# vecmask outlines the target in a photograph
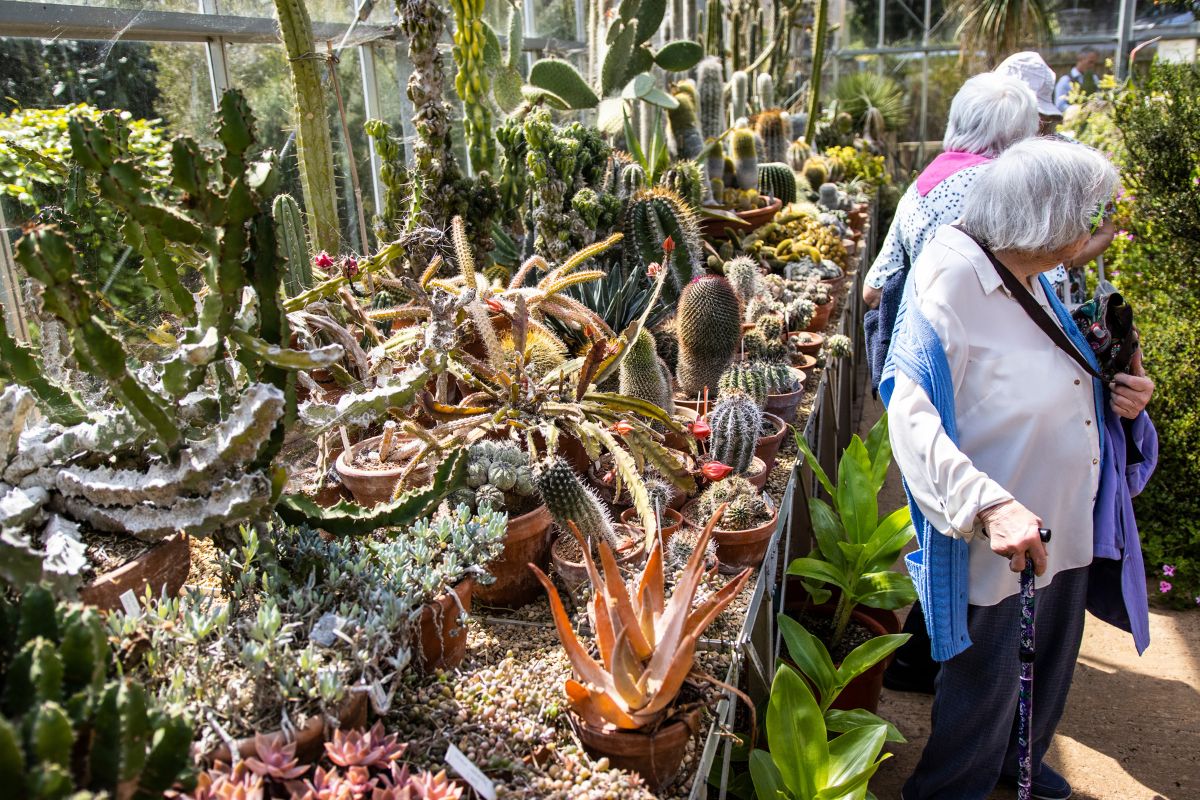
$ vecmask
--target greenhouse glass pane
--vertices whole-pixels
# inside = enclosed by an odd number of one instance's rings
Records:
[[[533,4],[534,12],[534,22],[533,29],[538,37],[550,38],[562,40],[576,40],[575,5],[574,0],[534,0]]]

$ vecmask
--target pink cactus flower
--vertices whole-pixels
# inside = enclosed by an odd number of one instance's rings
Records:
[[[1166,593],[1170,592],[1172,588],[1172,583],[1165,581],[1160,581],[1159,587],[1160,593]]]

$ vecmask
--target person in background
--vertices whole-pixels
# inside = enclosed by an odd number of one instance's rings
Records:
[[[1068,782],[1043,761],[1067,701],[1087,611],[1129,632],[1139,654],[1149,645],[1148,595],[1131,499],[1146,485],[1157,459],[1157,437],[1145,410],[1154,388],[1136,355],[1129,370],[1105,384],[1090,374],[1097,366],[1086,342],[1042,276],[1047,267],[1071,258],[1091,239],[1117,187],[1117,171],[1102,154],[1088,146],[1036,137],[1010,146],[975,184],[957,225],[939,227],[912,268],[880,391],[888,408],[890,438],[909,498],[921,548],[905,558],[925,610],[934,658],[942,662],[933,703],[931,733],[918,765],[902,790],[902,800],[986,800],[999,782],[1014,784],[1018,767],[1016,724],[1022,612],[1018,576],[1030,559],[1037,577],[1035,681],[1033,687],[1033,799],[1064,800],[1073,792]],[[1053,538],[1044,545],[1038,529],[1052,528]]]
[[[1065,112],[1070,104],[1069,99],[1072,89],[1078,87],[1086,94],[1091,94],[1097,90],[1097,81],[1095,73],[1100,64],[1100,56],[1097,50],[1090,46],[1086,46],[1080,50],[1075,64],[1068,73],[1058,80],[1054,92],[1054,103],[1060,112]]]
[[[1026,84],[1036,95],[1040,122],[1038,134],[1068,141],[1074,141],[1056,131],[1063,117],[1059,106],[1052,101],[1052,89],[1055,85],[1055,74],[1038,53],[1029,50],[1011,55],[995,68],[995,72],[1016,78]],[[1106,251],[1115,236],[1116,228],[1110,219],[1091,237],[1086,245],[1066,263],[1057,266],[1045,273],[1060,299],[1069,306],[1079,305],[1089,299],[1086,295],[1086,266]],[[1092,55],[1096,56],[1096,50],[1091,50]],[[1085,58],[1081,51],[1081,61]]]

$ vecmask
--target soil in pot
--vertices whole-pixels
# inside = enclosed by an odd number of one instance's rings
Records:
[[[681,526],[683,519],[681,513],[673,507],[663,510],[659,523],[661,536],[664,546],[669,542],[672,536]],[[642,530],[636,509],[630,508],[621,513],[620,522],[629,527]]]
[[[395,487],[406,467],[406,463],[389,461],[381,462],[372,454],[378,451],[381,436],[375,436],[353,445],[350,451],[341,453],[335,462],[335,467],[342,482],[359,504],[368,507],[390,502]],[[419,486],[426,482],[433,472],[432,465],[423,464],[407,476],[406,485]]]
[[[826,338],[821,334],[813,331],[819,330],[825,326],[822,325],[815,329],[810,324],[810,330],[795,332],[789,334],[798,350],[807,355],[816,356],[820,351]],[[824,307],[828,308],[832,308],[832,302]]]
[[[571,532],[558,534],[551,548],[551,561],[555,571],[561,578],[568,589],[573,592],[588,581],[588,575],[583,553],[583,548]],[[622,570],[636,567],[647,554],[643,546],[643,533],[640,528],[630,528],[623,526],[617,526],[617,533],[620,544],[614,554],[618,565]],[[600,570],[598,553],[593,551],[593,558]]]
[[[466,578],[458,583],[450,592],[444,592],[435,599],[421,608],[414,630],[418,648],[417,659],[419,665],[426,673],[437,669],[450,670],[460,665],[466,655],[467,630],[459,615],[470,612],[475,582],[473,578]]]
[[[755,450],[755,456],[762,460],[768,473],[773,466],[784,436],[787,430],[787,426],[783,419],[771,413],[764,413],[763,418],[762,431]]]
[[[127,536],[89,535],[88,550],[89,561],[96,566],[96,577],[79,589],[80,601],[103,610],[113,610],[121,607],[120,596],[130,590],[139,598],[143,597],[148,586],[154,596],[176,596],[188,578],[191,568],[190,539],[186,534],[179,533],[154,544],[148,544]]]
[[[689,741],[699,729],[700,709],[694,709],[669,720],[655,729],[641,731],[605,730],[591,726],[571,713],[572,722],[585,749],[595,758],[607,758],[613,767],[638,773],[646,782],[651,790],[657,792],[669,785],[677,775]]]
[[[817,367],[817,360],[816,356],[803,353],[796,353],[791,356],[792,367],[805,373]]]
[[[623,516],[624,512],[632,507],[633,500],[622,485],[620,496],[616,495],[616,475],[612,455],[605,453],[598,462],[592,462],[587,471],[588,482],[595,487],[601,500],[608,505],[614,516]],[[689,472],[694,472],[696,467],[695,460],[684,452],[677,451],[672,453],[680,466]],[[672,497],[670,506],[677,509],[682,507],[688,497],[683,493],[677,490]]]
[[[877,709],[882,688],[883,674],[887,664],[886,660],[879,663],[847,685],[830,707],[842,710],[865,709],[874,713]],[[878,636],[884,635],[889,632],[882,624],[856,609],[853,613],[841,642],[829,653],[835,664],[839,665],[853,649]],[[791,600],[789,595],[786,614],[799,622],[811,633],[828,646],[833,634],[833,604],[829,603],[818,606],[806,606],[808,598],[804,598],[798,603]]]
[[[549,562],[552,519],[545,505],[541,505],[531,511],[509,519],[502,555],[486,565],[486,570],[496,579],[490,584],[477,584],[473,591],[473,598],[484,605],[508,608],[519,608],[536,599],[542,592],[540,585],[527,564],[533,563],[545,572]]]

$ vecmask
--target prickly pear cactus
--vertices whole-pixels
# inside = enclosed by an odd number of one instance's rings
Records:
[[[710,452],[713,458],[731,467],[735,475],[744,475],[751,469],[763,419],[761,407],[753,397],[741,391],[731,391],[720,399],[707,417],[711,427]]]
[[[678,390],[686,397],[695,397],[707,388],[715,392],[721,375],[732,360],[740,341],[742,310],[740,300],[728,280],[721,276],[705,275],[694,280],[685,287],[681,295],[676,319],[679,347],[677,363]]]

